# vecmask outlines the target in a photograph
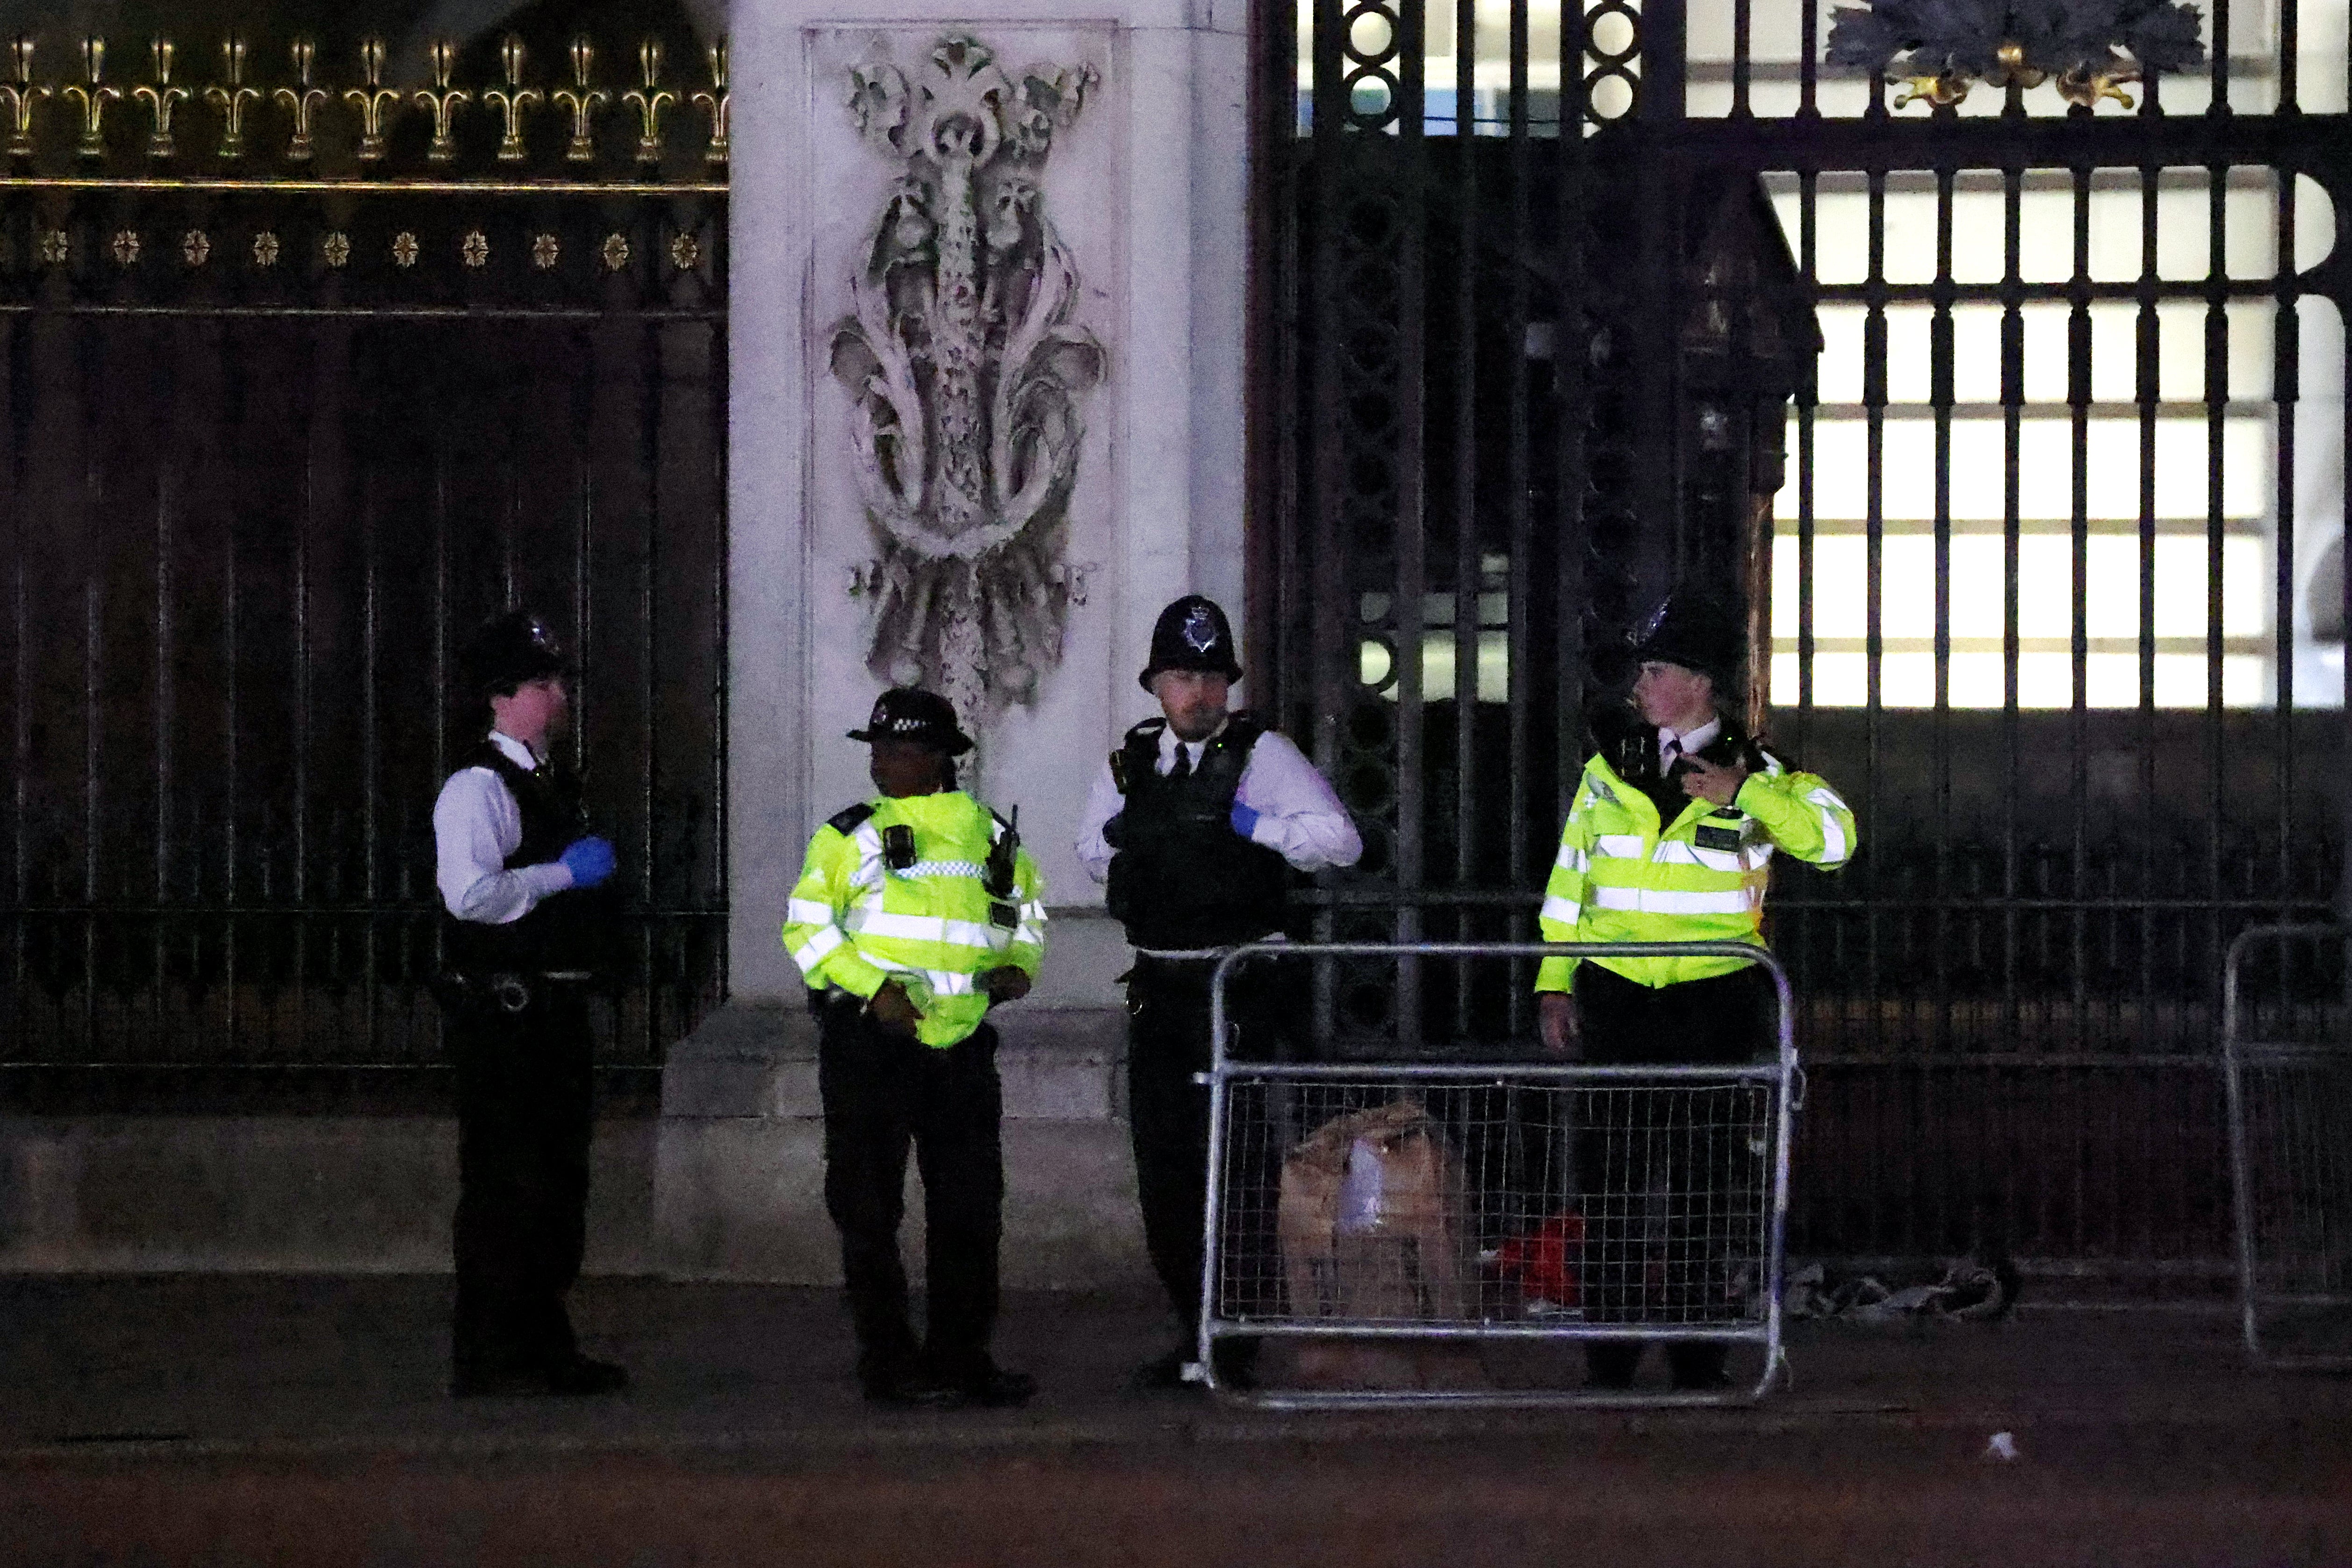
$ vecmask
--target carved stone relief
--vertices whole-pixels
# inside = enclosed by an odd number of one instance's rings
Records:
[[[1097,76],[1092,65],[1001,68],[985,43],[951,33],[905,70],[879,45],[848,72],[847,109],[866,145],[893,161],[898,174],[850,280],[851,312],[832,331],[829,369],[851,398],[849,456],[877,554],[853,570],[853,588],[870,610],[869,669],[890,682],[925,684],[949,696],[969,726],[982,731],[1011,704],[1035,701],[1039,681],[1059,664],[1068,608],[1084,601],[1084,569],[1065,560],[1069,501],[1084,435],[1082,404],[1107,371],[1103,347],[1071,318],[1080,279],[1047,215],[1038,180],[1055,137],[1069,133]]]

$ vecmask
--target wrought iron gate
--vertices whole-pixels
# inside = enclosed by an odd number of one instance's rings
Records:
[[[2343,5],[2209,5],[2210,68],[2080,107],[2019,77],[1942,104],[1821,64],[1830,10],[1818,0],[1315,1],[1262,8],[1256,43],[1258,310],[1254,637],[1276,701],[1370,825],[1364,874],[1322,889],[1324,933],[1352,938],[1525,938],[1592,712],[1617,700],[1627,627],[1646,601],[1695,575],[1746,594],[1754,616],[1757,704],[1781,746],[1838,784],[1862,815],[1864,853],[1836,879],[1790,868],[1775,891],[1774,942],[1797,977],[1811,1082],[1793,1246],[1848,1257],[2009,1247],[2049,1269],[2218,1280],[2230,1251],[2216,1047],[2222,951],[2243,924],[2326,910],[2343,854],[2344,268],[2335,214],[2352,191]],[[1527,976],[1405,970],[1328,982],[1330,1016],[1359,1045],[1527,1031]],[[1778,217],[1741,230],[1738,191]]]
[[[389,59],[380,41],[238,38],[181,54],[163,42],[139,55],[68,37],[17,39],[1,74],[0,522],[7,537],[0,656],[11,778],[0,841],[1,1058],[15,1092],[88,1068],[147,1068],[132,1103],[169,1103],[174,1083],[436,1064],[438,1013],[425,994],[438,942],[429,805],[451,757],[486,718],[449,700],[452,650],[491,612],[519,602],[541,609],[580,659],[572,744],[586,765],[593,812],[620,846],[634,942],[599,1026],[605,1066],[653,1066],[722,988],[726,58],[685,37],[649,40],[617,60],[585,39],[496,40],[471,55]]]

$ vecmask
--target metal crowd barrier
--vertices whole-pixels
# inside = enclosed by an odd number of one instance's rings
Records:
[[[1785,1367],[1780,1304],[1793,1118],[1802,1095],[1788,973],[1766,950],[1742,943],[1268,942],[1227,950],[1213,972],[1210,1167],[1197,1377],[1225,1397],[1277,1408],[1381,1405],[1670,1405],[1743,1404],[1760,1398]],[[1318,1063],[1234,1060],[1227,991],[1242,965],[1338,959],[1507,959],[1553,956],[1727,956],[1764,967],[1776,992],[1775,1059],[1721,1065],[1594,1065],[1553,1059]],[[1597,1342],[1717,1342],[1762,1349],[1755,1381],[1714,1391],[1644,1392],[1585,1387],[1585,1346]],[[1221,1374],[1218,1342],[1232,1338],[1260,1342],[1252,1387]]]
[[[2352,1370],[2352,991],[2346,960],[2352,931],[2337,925],[2290,924],[2249,927],[2231,942],[2225,960],[2223,1048],[2243,1338],[2250,1360],[2258,1366],[2284,1370]],[[2272,994],[2248,997],[2247,957],[2265,947],[2276,948],[2278,965]],[[2300,987],[2294,958],[2305,953]]]

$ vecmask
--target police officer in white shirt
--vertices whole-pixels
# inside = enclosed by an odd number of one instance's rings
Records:
[[[1204,953],[1283,931],[1293,873],[1352,865],[1362,852],[1360,834],[1333,790],[1293,742],[1246,714],[1227,711],[1229,687],[1242,677],[1227,617],[1212,599],[1192,594],[1168,605],[1158,619],[1141,683],[1163,710],[1132,728],[1094,782],[1074,847],[1092,876],[1108,883],[1108,905],[1139,953],[1128,980],[1129,1122],[1148,1247],[1183,1331],[1177,1347],[1143,1366],[1137,1380],[1146,1387],[1177,1387],[1195,1348],[1201,1288],[1207,1172],[1208,1095],[1192,1079],[1209,1066],[1209,961],[1160,954]],[[1298,978],[1260,967],[1232,987],[1228,1002],[1243,1055],[1270,1056],[1280,1024],[1279,993]],[[1246,1350],[1223,1373],[1246,1381]]]
[[[593,892],[615,869],[613,845],[589,832],[577,781],[550,752],[567,718],[569,665],[538,617],[518,609],[486,625],[462,654],[463,700],[487,705],[489,722],[481,743],[443,786],[434,809],[438,887],[445,907],[440,996],[457,1077],[460,1144],[459,1196],[454,1228],[456,1282],[452,1392],[458,1395],[611,1394],[627,1385],[622,1368],[581,1354],[562,1300],[582,1264],[591,1129],[591,1035],[584,988],[598,968],[611,919],[606,897]]]

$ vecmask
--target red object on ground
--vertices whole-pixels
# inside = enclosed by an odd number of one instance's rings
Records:
[[[1524,1297],[1544,1299],[1564,1308],[1580,1305],[1580,1283],[1571,1251],[1580,1250],[1585,1233],[1581,1214],[1571,1211],[1547,1217],[1531,1234],[1507,1237],[1497,1250],[1496,1264],[1504,1279],[1517,1285]]]

